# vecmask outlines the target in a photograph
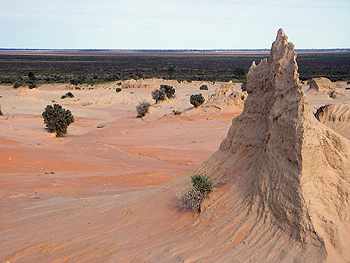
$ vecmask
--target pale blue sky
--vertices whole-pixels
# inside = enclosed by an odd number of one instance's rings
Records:
[[[350,48],[350,0],[283,0],[176,0],[31,0],[1,0],[0,15],[0,48],[95,48],[138,49],[230,49],[269,48],[278,28],[282,27],[298,48]]]

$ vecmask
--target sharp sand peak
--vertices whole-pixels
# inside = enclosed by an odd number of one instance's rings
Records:
[[[218,213],[223,204],[233,202],[232,209],[225,214],[233,219],[246,213],[246,222],[251,222],[250,234],[246,236],[247,241],[253,234],[255,242],[249,249],[257,249],[262,256],[259,262],[293,262],[293,258],[302,262],[346,262],[350,257],[348,238],[350,227],[349,221],[350,217],[349,203],[350,193],[350,160],[349,141],[321,123],[315,118],[305,99],[300,83],[294,45],[288,41],[287,35],[280,29],[272,46],[269,58],[263,60],[257,65],[253,63],[248,74],[246,87],[248,94],[242,114],[234,120],[226,137],[215,154],[198,169],[197,173],[208,175],[216,182],[218,189],[222,186],[230,189],[223,192],[219,202],[214,198],[206,204],[204,214],[208,215]],[[237,259],[250,260],[255,258],[241,247],[236,252]],[[267,244],[275,239],[282,243],[285,238],[288,245],[281,250],[281,245],[272,244],[267,248]],[[263,241],[262,233],[271,232],[271,240]],[[289,256],[285,257],[281,255],[281,251],[289,250]]]

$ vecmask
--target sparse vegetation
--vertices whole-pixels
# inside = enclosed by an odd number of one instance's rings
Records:
[[[166,95],[165,92],[159,89],[155,89],[157,90],[152,91],[152,97],[156,102],[157,103],[161,101],[164,101],[166,99]]]
[[[241,90],[242,92],[246,91],[246,85],[247,85],[246,81],[242,83],[241,86]]]
[[[335,97],[337,96],[335,91],[331,91],[329,94],[329,97],[333,99],[337,98]]]
[[[259,61],[263,56],[230,55],[214,56],[205,54],[196,56],[175,56],[163,53],[161,55],[156,54],[150,60],[148,55],[140,54],[133,56],[110,54],[106,51],[106,56],[99,56],[91,52],[77,55],[62,56],[38,54],[12,55],[0,54],[0,83],[13,83],[22,77],[26,84],[29,77],[28,70],[32,71],[31,78],[34,74],[36,84],[49,83],[68,83],[73,79],[73,83],[90,84],[112,81],[145,78],[155,78],[172,79],[182,81],[188,80],[209,81],[244,81],[248,70],[253,61]],[[350,52],[345,52],[325,54],[320,53],[312,54],[300,54],[297,59],[300,70],[300,78],[304,80],[316,77],[323,76],[333,80],[350,80]]]
[[[175,88],[169,85],[160,85],[160,88],[153,91],[152,93],[152,97],[156,102],[157,103],[161,101],[164,101],[166,98],[170,99],[175,97],[175,92],[176,92]]]
[[[174,98],[175,96],[175,92],[176,92],[175,88],[169,85],[160,85],[160,89],[159,90],[165,93],[166,97],[169,99]]]
[[[192,184],[193,188],[199,191],[205,195],[209,194],[212,190],[213,186],[211,181],[208,176],[196,175],[191,177]]]
[[[29,89],[33,89],[37,87],[37,79],[34,73],[33,72],[29,72],[28,75],[28,80],[27,82]]]
[[[116,93],[118,93],[122,91],[122,89],[118,87],[116,89]]]
[[[37,88],[37,84],[36,83],[34,80],[29,80],[28,83],[28,88],[31,89]]]
[[[191,95],[190,99],[190,103],[196,108],[203,104],[205,101],[205,100],[202,94],[194,94],[192,95]]]
[[[149,103],[145,101],[144,101],[140,103],[136,106],[137,116],[137,118],[141,118],[145,116],[149,111],[150,105],[151,107],[150,103]]]
[[[67,129],[70,124],[74,122],[74,118],[70,110],[65,110],[67,109],[62,108],[62,106],[58,104],[54,104],[53,106],[51,105],[47,105],[44,112],[42,114],[43,119],[46,126],[46,129],[51,133],[55,132],[57,137],[62,137],[67,133]]]
[[[212,193],[213,185],[209,177],[200,175],[196,175],[191,177],[192,185],[192,189],[185,193],[182,198],[182,206],[187,209],[190,209],[196,212],[200,213],[201,211],[201,205],[204,199],[208,196],[211,191]]]
[[[206,85],[201,85],[200,88],[200,90],[208,90],[208,86]]]
[[[22,86],[23,84],[23,82],[21,81],[17,81],[13,84],[13,88],[17,89],[18,88]]]
[[[72,92],[68,92],[60,97],[62,98],[60,99],[73,98],[75,97],[73,93]]]
[[[78,79],[71,79],[70,82],[70,84],[77,86],[81,83],[80,82]]]

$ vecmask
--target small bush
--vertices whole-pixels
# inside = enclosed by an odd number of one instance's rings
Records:
[[[170,99],[175,97],[175,93],[176,91],[174,87],[169,85],[160,85],[160,89],[159,90],[165,93],[166,97]]]
[[[60,99],[73,98],[75,97],[73,93],[72,92],[68,92],[60,97],[62,98]]]
[[[17,81],[13,84],[13,88],[17,89],[18,88],[22,86],[24,84],[20,81]]]
[[[197,108],[198,107],[204,103],[205,101],[205,100],[202,94],[194,94],[192,95],[191,95],[190,99],[190,103],[195,107]]]
[[[28,85],[29,89],[32,89],[37,88],[37,85],[35,81],[34,80],[30,80],[29,82],[28,80]]]
[[[200,213],[201,211],[201,203],[203,202],[204,198],[203,194],[200,192],[194,189],[191,189],[182,196],[182,200],[181,201],[182,203],[182,207],[186,209],[192,210],[192,211]]]
[[[331,91],[329,94],[329,97],[333,99],[335,99],[337,96],[335,91]]]
[[[54,104],[53,106],[51,105],[47,105],[44,112],[42,114],[44,121],[47,130],[52,133],[55,132],[57,137],[62,137],[67,133],[67,129],[70,124],[74,122],[74,118],[70,110],[65,110],[62,106],[58,104]]]
[[[160,101],[162,101],[166,99],[166,95],[164,91],[162,91],[159,89],[155,90],[152,93],[152,97],[156,102],[157,104]]]
[[[200,90],[208,90],[208,86],[206,85],[201,85],[200,88]]]
[[[3,116],[3,114],[1,110],[1,104],[0,106],[0,116]]]
[[[203,201],[209,194],[212,191],[213,187],[212,183],[208,176],[203,176],[197,175],[191,177],[192,185],[192,189],[185,193],[182,197],[182,206],[187,209],[190,209],[196,212],[200,213],[201,211],[201,205]]]
[[[207,176],[196,175],[191,177],[192,184],[193,188],[199,191],[205,195],[209,194],[212,190],[213,186],[212,187],[212,183],[208,176]]]
[[[71,79],[70,82],[70,84],[77,86],[81,83],[80,82],[78,79]]]
[[[152,106],[147,102],[146,101],[139,103],[136,107],[137,114],[137,118],[141,118],[145,116],[149,111],[150,106]]]
[[[116,89],[116,93],[118,93],[122,91],[122,89],[118,87]]]
[[[29,72],[28,75],[28,79],[31,81],[35,81],[36,79],[36,77],[34,73],[33,72]]]
[[[241,85],[241,91],[244,92],[246,91],[246,82],[243,82]]]

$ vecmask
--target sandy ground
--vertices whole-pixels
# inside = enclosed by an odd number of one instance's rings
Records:
[[[0,262],[195,262],[200,251],[193,247],[184,248],[181,242],[188,239],[200,244],[203,235],[188,234],[186,229],[198,223],[197,215],[178,209],[177,197],[189,180],[191,173],[216,150],[228,131],[232,119],[240,114],[240,109],[234,107],[222,110],[192,109],[188,99],[191,94],[202,93],[206,98],[223,83],[208,83],[209,91],[199,91],[202,82],[180,83],[173,81],[147,80],[141,86],[126,88],[119,93],[115,92],[116,82],[91,87],[83,86],[77,91],[73,86],[60,84],[42,86],[37,89],[0,87],[0,104],[4,115],[0,119]],[[76,120],[69,128],[67,136],[63,138],[56,138],[44,130],[41,114],[46,105],[56,101],[73,112]],[[151,101],[151,91],[161,84],[173,84],[177,89],[176,99],[152,106],[150,114],[145,119],[137,119],[135,108],[138,102],[145,100]],[[308,101],[315,107],[332,103],[350,103],[350,90],[345,90],[346,83],[339,83],[338,88],[344,94],[332,100],[327,94],[306,93]],[[216,254],[239,243],[238,236],[229,246],[214,250]],[[62,100],[60,96],[70,90],[76,97]],[[179,115],[171,114],[174,109],[185,113]],[[215,236],[206,239],[216,241]],[[206,241],[206,249],[210,242]]]

